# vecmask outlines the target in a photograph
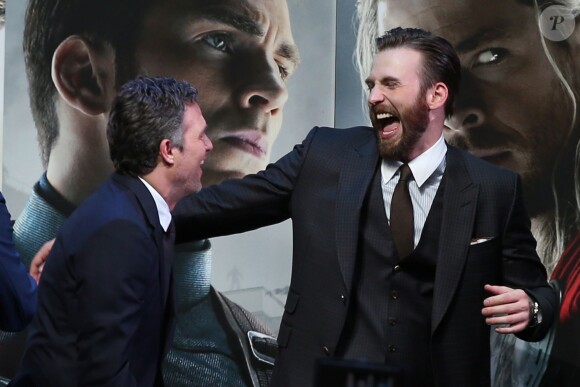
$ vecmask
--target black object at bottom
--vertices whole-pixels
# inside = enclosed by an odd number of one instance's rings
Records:
[[[359,361],[322,358],[317,361],[315,373],[315,387],[326,387],[330,386],[337,387],[404,387],[404,376],[403,372],[400,368],[380,363],[372,363]]]

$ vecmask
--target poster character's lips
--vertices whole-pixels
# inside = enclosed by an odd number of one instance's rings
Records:
[[[218,140],[223,141],[229,145],[239,149],[261,159],[266,158],[268,150],[268,141],[259,129],[248,130],[240,131],[225,135]]]
[[[491,149],[477,149],[475,150],[469,150],[472,154],[493,164],[499,165],[503,164],[508,161],[511,156],[511,152],[507,150]]]

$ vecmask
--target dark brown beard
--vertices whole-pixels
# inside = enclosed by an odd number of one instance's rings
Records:
[[[409,154],[421,138],[427,127],[429,120],[429,109],[425,101],[425,93],[420,93],[411,108],[407,109],[401,111],[400,124],[403,129],[402,137],[398,143],[393,146],[385,142],[383,142],[378,131],[377,132],[379,155],[383,158],[408,162]]]

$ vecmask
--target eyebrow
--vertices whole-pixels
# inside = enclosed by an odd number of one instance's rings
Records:
[[[261,26],[254,20],[248,16],[237,13],[225,8],[219,7],[221,8],[209,8],[204,11],[202,19],[228,25],[247,34],[258,37],[262,37],[266,34]],[[300,62],[300,58],[299,51],[296,45],[292,43],[283,43],[276,49],[276,54],[290,61],[294,67],[297,67]]]
[[[381,78],[380,77],[379,81],[381,84],[385,84],[391,82],[395,82],[400,83],[400,81],[398,78],[391,76],[386,76]],[[369,77],[365,79],[365,84],[369,85],[369,84],[373,83],[374,84],[376,80],[371,79],[371,77]]]
[[[277,50],[277,54],[291,62],[294,68],[298,66],[300,62],[300,58],[299,51],[296,45],[294,44],[283,43]]]
[[[264,32],[260,25],[249,17],[232,11],[226,8],[219,7],[219,8],[213,7],[215,8],[208,8],[203,11],[203,19],[228,25],[234,28],[251,35],[259,37],[263,37],[265,33]]]
[[[503,28],[496,27],[489,29],[482,29],[474,33],[474,34],[458,43],[455,48],[458,53],[466,53],[474,50],[484,45],[489,41],[496,40],[510,35],[507,30]]]

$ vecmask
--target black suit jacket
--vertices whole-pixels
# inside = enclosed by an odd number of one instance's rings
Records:
[[[114,174],[74,212],[61,228],[46,264],[40,283],[38,311],[32,323],[22,367],[14,381],[13,385],[60,386],[150,386],[162,384],[160,366],[164,350],[170,341],[166,334],[169,319],[172,314],[171,301],[167,300],[170,277],[165,271],[163,247],[163,232],[154,200],[144,184],[137,178]]]
[[[175,211],[178,239],[183,240],[241,232],[291,218],[293,223],[293,261],[291,283],[278,338],[280,349],[274,372],[274,386],[307,386],[312,384],[316,358],[333,356],[340,340],[352,295],[352,282],[359,238],[360,212],[379,158],[374,130],[365,126],[348,129],[315,128],[301,145],[262,172],[205,189],[183,200]],[[494,166],[450,146],[447,153],[446,182],[442,223],[437,263],[431,324],[432,336],[430,347],[436,383],[443,386],[470,386],[489,385],[489,330],[481,314],[485,295],[484,284],[495,284],[524,289],[539,302],[544,316],[544,323],[519,335],[526,340],[538,340],[544,335],[553,319],[556,301],[555,294],[547,284],[546,273],[535,251],[536,244],[530,232],[530,222],[523,205],[519,179],[515,173]],[[471,245],[474,238],[491,238],[487,242]]]

